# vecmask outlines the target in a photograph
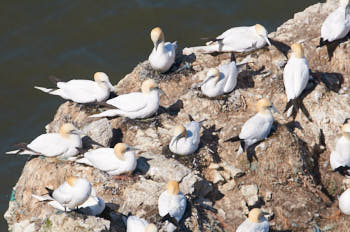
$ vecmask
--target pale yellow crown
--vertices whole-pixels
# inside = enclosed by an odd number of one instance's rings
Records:
[[[211,76],[215,77],[217,81],[220,79],[220,71],[216,68],[210,68],[207,73],[207,77]]]
[[[179,183],[177,181],[171,180],[173,181],[169,181],[167,184],[167,192],[172,195],[177,195],[179,192]]]
[[[78,178],[79,177],[71,176],[66,179],[66,180],[68,184],[72,187],[74,187],[75,184]]]
[[[177,125],[175,128],[174,132],[174,136],[178,136],[181,135],[182,137],[186,136],[186,128],[182,125]]]
[[[267,36],[267,32],[265,28],[265,27],[260,24],[255,24],[257,25],[254,25],[256,33],[261,36],[265,36],[263,37]]]
[[[161,28],[160,27],[156,27],[152,29],[150,36],[151,36],[151,41],[152,39],[153,43],[156,43],[158,41],[165,41],[164,34]]]
[[[145,229],[145,232],[157,232],[158,230],[155,224],[151,223],[147,225]]]
[[[109,82],[109,78],[106,73],[102,72],[96,72],[94,75],[94,80],[97,82]]]
[[[304,56],[304,50],[300,43],[294,43],[291,47],[291,49],[293,53],[296,58],[303,58]]]
[[[258,101],[256,105],[257,109],[257,111],[261,113],[265,111],[267,108],[272,106],[272,104],[269,100],[265,99],[262,99]]]
[[[158,87],[157,83],[152,79],[147,79],[149,80],[145,80],[142,84],[141,89],[143,93],[148,93],[153,89]]]
[[[259,223],[261,219],[262,215],[263,216],[262,212],[259,208],[255,208],[251,210],[248,215],[248,219],[253,223]]]
[[[124,154],[128,146],[126,144],[122,143],[117,143],[114,147],[114,153],[117,158],[121,160],[124,160]]]
[[[70,134],[71,134],[72,131],[76,130],[75,126],[73,124],[69,123],[64,123],[66,124],[63,124],[60,128],[59,132],[62,137],[66,137]]]

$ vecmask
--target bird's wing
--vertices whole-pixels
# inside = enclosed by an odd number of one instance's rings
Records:
[[[326,19],[322,25],[321,30],[321,37],[325,40],[332,41],[336,39],[342,33],[345,28],[345,14],[344,9],[340,8],[338,8],[329,15]]]
[[[108,171],[118,169],[118,165],[119,167],[121,165],[117,158],[115,157],[114,152],[112,148],[100,148],[88,152],[84,154],[84,157],[89,160],[89,162],[93,164],[93,166],[103,171]]]
[[[240,135],[239,133],[239,138],[244,140],[251,139],[261,140],[265,138],[267,135],[267,130],[270,125],[271,124],[262,117],[257,114],[256,115],[249,119],[243,126]]]
[[[162,217],[169,213],[169,204],[170,204],[168,195],[166,191],[162,193],[159,197],[158,201],[158,205],[159,215]]]
[[[283,77],[283,79],[288,100],[297,98],[303,91],[305,88],[308,82],[309,78],[309,68],[306,59],[299,59],[291,58],[290,60],[287,64],[284,70]]]
[[[175,54],[177,46],[177,43],[176,42],[170,43],[171,42],[166,42],[164,45],[164,47],[169,57],[173,57]]]
[[[176,197],[176,205],[169,210],[169,212],[170,216],[174,217],[178,221],[180,221],[186,209],[187,201],[184,195],[180,193]]]
[[[189,123],[185,125],[186,126],[184,127],[192,133],[192,136],[190,137],[192,140],[192,144],[198,144],[200,140],[200,133],[201,125],[197,122],[193,121]]]
[[[231,48],[234,51],[240,52],[248,50],[255,47],[256,45],[256,36],[251,30],[249,27],[235,27],[237,28],[232,28],[220,35],[217,39],[222,39],[221,43],[226,46]]]
[[[61,204],[65,204],[69,203],[72,199],[73,195],[73,192],[71,186],[66,182],[60,186],[54,191],[52,195],[55,200]]]
[[[92,102],[96,101],[96,92],[95,92],[97,88],[96,84],[94,81],[86,80],[70,80],[72,81],[64,82],[59,82],[57,83],[57,87],[64,91],[64,92],[66,96],[74,101],[81,103],[85,103]]]
[[[68,144],[67,143],[59,134],[54,133],[51,133],[47,134],[43,134],[39,136],[31,142],[28,146],[32,150],[49,157],[58,156],[64,154],[69,148]]]
[[[142,109],[147,106],[147,101],[144,94],[140,92],[134,92],[132,93],[125,94],[114,98],[107,101],[107,103],[114,106],[123,111],[129,112],[133,112],[138,111]]]

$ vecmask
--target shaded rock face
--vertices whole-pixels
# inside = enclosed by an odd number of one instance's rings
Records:
[[[112,146],[119,141],[142,149],[138,154],[138,165],[134,174],[136,178],[128,180],[116,180],[93,168],[48,158],[35,158],[27,162],[20,178],[14,189],[13,197],[5,217],[13,231],[62,231],[66,228],[85,228],[77,231],[124,231],[120,214],[131,213],[155,223],[161,228],[160,218],[157,207],[158,196],[165,190],[166,182],[173,179],[180,181],[180,188],[190,201],[182,225],[191,231],[234,231],[245,218],[252,207],[261,207],[270,221],[272,230],[311,231],[316,226],[327,231],[347,231],[350,225],[347,216],[337,214],[337,196],[343,191],[342,184],[343,177],[336,173],[331,172],[328,160],[344,119],[350,116],[349,94],[350,82],[350,42],[344,41],[335,48],[330,62],[327,47],[318,48],[321,24],[329,13],[337,7],[337,1],[313,5],[295,16],[269,35],[274,46],[243,55],[237,55],[238,63],[243,60],[253,62],[242,68],[238,78],[237,88],[226,97],[214,99],[203,98],[195,86],[204,79],[207,70],[229,60],[229,54],[210,55],[204,54],[178,55],[177,66],[186,68],[178,73],[170,72],[159,76],[150,70],[147,61],[140,64],[116,86],[118,94],[139,91],[142,80],[148,77],[156,78],[166,95],[161,98],[161,106],[157,115],[147,120],[132,120],[123,118],[103,119],[89,119],[89,115],[100,112],[97,106],[83,106],[69,102],[62,104],[58,110],[53,121],[46,128],[48,132],[55,132],[65,122],[72,122],[89,136],[85,140],[84,147]],[[304,95],[303,102],[313,121],[309,122],[303,114],[299,111],[295,123],[281,114],[275,114],[274,128],[269,138],[257,145],[249,158],[244,154],[237,156],[238,144],[223,141],[239,134],[244,122],[256,113],[255,102],[263,97],[269,98],[282,113],[286,102],[283,83],[283,70],[288,58],[289,46],[296,42],[301,42],[308,60],[313,80],[309,85]],[[38,203],[31,198],[31,194],[45,194],[45,186],[57,188],[69,174],[88,178],[98,194],[108,205],[102,217],[90,217],[77,216],[78,220],[72,220],[74,215],[59,214],[45,203]],[[199,150],[192,156],[180,157],[171,153],[167,147],[175,125],[189,122],[188,113],[196,120],[207,119],[204,123]],[[185,67],[190,64],[191,69]]]

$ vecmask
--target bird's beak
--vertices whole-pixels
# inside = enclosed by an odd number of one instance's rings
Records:
[[[271,108],[274,113],[280,113],[274,105],[273,104]]]
[[[156,52],[158,48],[158,47],[161,42],[161,40],[157,40],[154,45],[155,47]]]
[[[206,78],[199,86],[200,87],[206,84],[210,79],[214,77],[215,76],[210,76]]]
[[[140,149],[130,146],[128,146],[127,150],[128,148],[128,151],[136,151]]]
[[[115,94],[116,90],[115,88],[109,81],[108,85],[110,90],[110,92],[114,92]]]
[[[157,87],[158,91],[159,91],[160,95],[163,95],[168,98],[168,97],[165,93],[161,88]]]
[[[271,44],[267,36],[265,37],[264,38],[266,42],[267,42],[270,47],[271,45]]]
[[[181,137],[181,134],[180,134],[176,136],[175,137],[172,142],[172,144],[173,144],[178,141]]]
[[[87,134],[80,130],[76,129],[73,131],[73,134],[79,135],[79,136],[83,137],[87,135]]]

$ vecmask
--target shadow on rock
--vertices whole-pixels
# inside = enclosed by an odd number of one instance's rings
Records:
[[[219,134],[222,129],[223,128],[216,129],[216,127],[217,126],[213,125],[208,128],[205,128],[203,125],[203,133],[200,139],[200,142],[199,149],[203,147],[206,147],[208,151],[212,156],[213,161],[216,163],[220,163],[221,161],[221,159],[218,153]]]
[[[183,109],[183,101],[179,99],[177,101],[168,107],[166,108],[162,106],[160,106],[158,111],[158,115],[165,113],[170,115],[171,116],[177,116],[181,109]]]
[[[139,157],[137,160],[137,165],[135,170],[134,173],[140,173],[141,175],[145,175],[148,171],[150,167],[150,164],[149,166],[148,161],[151,160],[144,157]]]
[[[288,53],[291,48],[290,46],[282,42],[269,38],[270,43],[278,49],[276,50],[279,50],[288,60]]]
[[[333,92],[338,93],[341,88],[342,84],[344,83],[344,79],[342,74],[338,73],[327,73],[319,72],[315,72],[311,74],[318,82],[319,83],[324,83],[328,90]]]
[[[123,134],[121,129],[119,128],[113,128],[112,131],[112,137],[108,143],[111,148],[113,148],[117,143],[121,143],[123,139]]]

